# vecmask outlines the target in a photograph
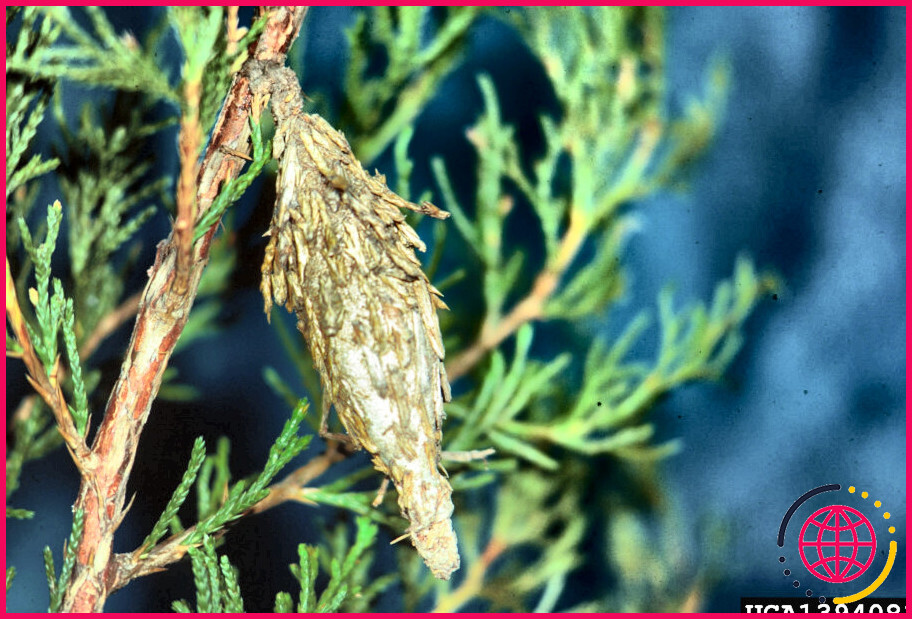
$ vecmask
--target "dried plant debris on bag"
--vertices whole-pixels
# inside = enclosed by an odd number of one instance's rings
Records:
[[[422,270],[413,250],[426,248],[399,210],[406,208],[443,219],[449,215],[428,202],[416,206],[389,190],[382,175],[368,176],[344,137],[317,114],[303,114],[301,89],[293,72],[277,63],[251,63],[251,88],[256,96],[270,96],[276,127],[273,152],[278,161],[277,197],[263,265],[261,287],[268,316],[273,301],[296,313],[298,329],[304,334],[324,387],[324,424],[332,404],[353,442],[371,453],[375,467],[394,481],[402,514],[409,521],[408,536],[436,578],[446,579],[460,566],[456,536],[452,526],[452,490],[439,465],[443,404],[451,398],[443,363],[444,352],[436,309],[446,307]]]

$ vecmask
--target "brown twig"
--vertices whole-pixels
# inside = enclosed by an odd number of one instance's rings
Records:
[[[477,340],[447,363],[447,374],[452,381],[464,375],[480,361],[487,352],[495,348],[527,322],[543,318],[546,303],[556,290],[563,274],[575,257],[586,237],[588,226],[584,218],[574,215],[578,212],[574,210],[571,214],[570,224],[561,240],[555,259],[542,270],[535,279],[532,289],[507,315],[491,321],[486,321]]]
[[[125,300],[117,307],[103,317],[97,324],[92,332],[85,340],[79,350],[80,359],[84,360],[91,356],[102,342],[128,320],[136,315],[142,297],[142,293],[136,293]]]
[[[233,55],[236,53],[240,40],[246,32],[246,29],[239,28],[238,19],[239,6],[228,6],[226,10],[226,38],[227,42],[226,49],[226,54]]]
[[[184,557],[188,548],[183,542],[196,531],[196,527],[191,527],[167,539],[150,549],[138,549],[131,553],[124,553],[116,555],[116,578],[112,591],[121,587],[136,578],[161,571]],[[307,502],[305,498],[306,484],[320,476],[333,464],[347,458],[347,453],[334,442],[330,441],[326,451],[290,474],[285,478],[269,487],[269,494],[245,513],[249,515],[261,513],[288,501]]]
[[[216,223],[193,245],[187,270],[185,290],[175,285],[182,235],[177,229],[160,244],[140,304],[135,326],[119,378],[113,389],[92,447],[93,465],[83,471],[83,479],[74,508],[84,511],[84,527],[71,577],[66,585],[60,610],[64,612],[97,612],[102,610],[107,597],[118,582],[117,567],[112,549],[114,533],[124,513],[127,481],[134,461],[138,441],[161,383],[162,375],[188,318],[208,256],[211,239],[217,227]],[[222,184],[239,173],[244,160],[224,155],[221,146],[247,151],[251,97],[248,80],[241,72],[234,77],[196,180],[196,204],[199,213],[204,213],[216,197]],[[267,8],[270,18],[259,39],[250,45],[249,56],[259,59],[284,61],[284,55],[297,35],[306,10],[301,7]]]
[[[125,322],[136,314],[141,295],[137,293],[126,300],[99,321],[95,328],[79,349],[80,359],[84,360],[92,354],[103,340]],[[35,393],[22,398],[12,417],[18,423],[25,423],[35,411],[35,407],[39,396]],[[60,383],[64,382],[66,373],[64,368],[60,368],[57,376]],[[82,451],[71,452],[75,454],[88,454],[88,448],[83,445]],[[20,311],[17,305],[14,311]],[[57,428],[61,427],[58,421]],[[19,357],[24,357],[20,353]]]
[[[178,144],[181,167],[176,194],[177,217],[173,227],[173,234],[177,242],[176,273],[173,282],[174,293],[179,296],[185,295],[189,281],[193,247],[194,225],[197,219],[197,189],[198,167],[197,160],[202,141],[202,130],[199,123],[199,107],[202,91],[201,75],[198,80],[188,80],[184,87],[185,106],[182,116]]]
[[[596,222],[578,208],[571,207],[569,225],[559,243],[557,252],[538,275],[529,294],[518,303],[506,316],[494,315],[487,318],[476,341],[446,364],[449,380],[455,380],[468,372],[489,352],[514,333],[525,323],[544,318],[546,304],[557,289],[564,274],[573,261]],[[642,171],[651,161],[662,134],[662,126],[658,123],[648,123],[645,128],[627,166]],[[637,190],[627,187],[624,193],[609,194],[605,201],[617,205],[634,196]]]
[[[97,348],[101,342],[125,322],[136,315],[141,295],[137,293],[127,299],[100,320],[93,331],[78,350],[81,361],[87,359]],[[38,394],[31,394],[22,398],[13,415],[13,419],[21,423],[26,422],[34,412]],[[60,368],[58,372],[58,380],[62,383],[65,379],[66,373],[64,368]],[[14,311],[20,311],[17,305]],[[87,446],[84,453],[88,453]]]
[[[492,538],[489,542],[479,559],[471,564],[465,578],[457,588],[441,596],[436,606],[431,612],[436,613],[451,613],[456,611],[464,604],[478,595],[484,585],[484,577],[491,564],[508,548],[506,543],[496,538]]]
[[[320,456],[313,459],[287,476],[281,481],[269,487],[269,494],[250,509],[249,514],[257,514],[290,500],[301,502],[309,502],[305,498],[304,488],[309,482],[323,474],[332,464],[344,460],[347,456],[346,452],[339,448],[339,444],[334,441],[328,441],[327,450]]]
[[[61,367],[59,356],[50,375],[46,371],[32,344],[18,300],[8,258],[6,262],[6,313],[14,335],[22,350],[22,359],[28,371],[27,380],[42,399],[46,402],[55,418],[60,432],[77,465],[82,469],[86,466],[90,457],[89,450],[83,438],[78,432],[65,400],[61,387]]]

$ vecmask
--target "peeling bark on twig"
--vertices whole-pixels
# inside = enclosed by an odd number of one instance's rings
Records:
[[[76,554],[76,562],[61,605],[62,612],[99,612],[111,591],[127,583],[118,574],[118,565],[112,552],[113,535],[124,513],[127,480],[133,465],[138,441],[172,352],[187,321],[208,256],[211,239],[218,225],[214,225],[192,248],[186,271],[180,278],[187,285],[173,286],[178,273],[177,260],[180,235],[175,232],[159,244],[155,262],[149,272],[149,281],[143,293],[133,333],[119,377],[113,389],[83,473],[83,479],[74,508],[84,509],[85,517],[83,536]],[[221,186],[240,172],[243,160],[223,154],[223,147],[248,152],[251,95],[247,79],[240,72],[235,77],[215,128],[202,164],[197,182],[197,211],[204,214],[217,195]],[[250,46],[250,57],[263,60],[284,61],[284,55],[296,37],[306,11],[304,7],[268,8],[270,18],[260,38]]]

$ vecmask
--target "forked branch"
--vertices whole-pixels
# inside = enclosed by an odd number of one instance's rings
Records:
[[[216,223],[190,249],[189,259],[179,259],[184,233],[176,228],[160,245],[140,302],[135,326],[120,374],[111,394],[88,458],[81,466],[83,477],[74,509],[84,510],[85,518],[83,535],[76,553],[76,562],[60,608],[64,612],[100,612],[108,595],[119,585],[112,547],[114,533],[125,514],[126,488],[140,436],[171,355],[187,321],[209,253],[210,243],[216,229]],[[196,184],[196,217],[204,214],[218,194],[222,185],[239,174],[244,160],[226,154],[226,150],[248,152],[249,120],[252,98],[247,79],[239,72],[232,83],[201,165]],[[297,35],[306,12],[305,7],[276,7],[263,9],[270,15],[261,36],[249,49],[249,58],[281,61]]]

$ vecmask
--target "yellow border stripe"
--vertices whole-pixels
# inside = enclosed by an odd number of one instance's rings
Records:
[[[897,543],[894,539],[890,544],[889,552],[885,567],[876,580],[863,590],[850,596],[832,598],[834,604],[846,604],[854,602],[863,598],[874,592],[887,578],[893,566],[897,552]]]

